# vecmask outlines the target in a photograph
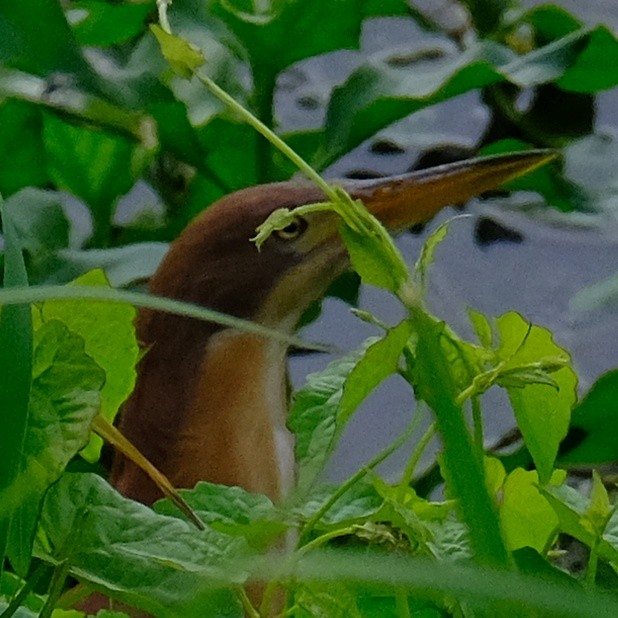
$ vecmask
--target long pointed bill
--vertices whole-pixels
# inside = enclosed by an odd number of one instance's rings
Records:
[[[543,150],[534,150],[525,152],[476,158],[439,166],[398,176],[360,181],[345,181],[342,186],[356,199],[361,199],[369,210],[389,229],[394,232],[427,221],[441,209],[448,205],[463,202],[478,194],[496,188],[509,181],[526,174],[544,165],[558,156],[557,151]]]

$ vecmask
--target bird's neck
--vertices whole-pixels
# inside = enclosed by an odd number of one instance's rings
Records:
[[[152,365],[149,371],[143,371],[135,394],[123,415],[121,429],[171,481],[176,487],[192,487],[200,480],[240,486],[249,491],[265,494],[278,503],[293,485],[294,476],[293,440],[286,426],[288,397],[286,355],[287,350],[284,345],[259,336],[230,330],[220,330],[181,358],[176,351],[167,350],[155,343],[150,352]],[[149,503],[158,496],[152,494],[154,489],[137,469],[126,463],[116,467],[112,481],[126,495]],[[157,367],[170,367],[170,360],[178,365],[176,375],[153,370]],[[162,384],[161,380],[175,383]]]
[[[263,493],[277,501],[289,490],[294,478],[292,440],[286,425],[287,406],[286,349],[282,344],[254,335],[225,330],[211,337],[199,370],[199,377],[182,426],[178,430],[172,461],[176,480],[180,486],[191,486],[199,477],[229,485],[239,485],[250,491]]]

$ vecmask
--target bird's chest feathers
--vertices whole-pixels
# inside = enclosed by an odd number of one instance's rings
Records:
[[[241,486],[248,490],[263,493],[278,501],[290,490],[294,477],[293,439],[286,427],[288,401],[286,371],[286,348],[281,344],[259,336],[227,330],[210,338],[200,366],[195,388],[178,433],[178,439],[174,449],[174,482],[184,486],[193,484],[200,479]],[[188,478],[191,474],[190,470],[199,471],[192,474],[198,478]]]

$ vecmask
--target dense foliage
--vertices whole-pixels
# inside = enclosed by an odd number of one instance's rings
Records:
[[[274,102],[278,80],[295,62],[340,49],[356,49],[364,22],[389,15],[413,21],[442,43],[407,55],[385,49],[360,64],[330,93],[323,125],[281,136],[318,172],[400,118],[463,93],[479,90],[492,116],[479,147],[487,153],[535,147],[564,147],[564,160],[511,184],[510,190],[536,190],[552,209],[599,211],[610,208],[617,144],[594,133],[595,96],[618,83],[618,41],[605,26],[588,29],[556,5],[525,11],[513,0],[469,0],[456,3],[462,19],[452,28],[398,0],[284,0],[261,3],[221,0],[131,1],[4,0],[0,8],[0,184],[4,246],[0,330],[0,454],[0,552],[5,557],[0,588],[2,615],[79,616],[70,604],[93,588],[162,617],[267,615],[284,587],[291,616],[587,616],[618,615],[618,515],[602,469],[587,483],[569,484],[568,469],[586,470],[618,460],[618,370],[604,375],[579,402],[570,357],[548,331],[512,311],[493,319],[471,310],[476,342],[466,341],[425,310],[422,300],[433,255],[448,226],[430,236],[416,265],[410,269],[377,223],[353,202],[334,203],[365,222],[366,235],[344,233],[360,278],[390,291],[401,302],[406,318],[392,327],[369,315],[379,335],[311,377],[294,398],[289,424],[297,436],[298,490],[281,506],[239,489],[203,483],[180,493],[206,527],[200,532],[166,499],[151,509],[119,496],[96,471],[101,443],[90,437],[100,415],[111,420],[132,390],[139,352],[132,325],[137,304],[233,323],[225,316],[148,297],[132,290],[151,275],[170,242],[198,212],[231,190],[292,175],[297,167],[255,128],[277,126]],[[412,450],[398,484],[387,484],[374,469],[407,440],[408,432],[341,486],[323,485],[319,476],[356,408],[380,383],[396,372],[408,381],[419,403],[409,431],[427,414],[434,415],[430,430]],[[511,456],[484,452],[482,395],[493,386],[506,390],[524,444]],[[444,446],[432,470],[419,481],[417,463],[435,432]],[[252,607],[241,585],[253,576],[268,581],[262,608]],[[268,545],[290,531],[298,544],[285,560],[267,553]],[[122,217],[123,198],[137,185],[147,198],[129,219]],[[586,555],[580,570],[563,558],[565,541]],[[564,170],[601,168],[601,173],[568,177]],[[428,491],[444,483],[444,500],[430,501]]]

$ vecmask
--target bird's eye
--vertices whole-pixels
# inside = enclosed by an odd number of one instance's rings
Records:
[[[288,241],[293,240],[302,235],[309,225],[306,220],[300,217],[295,217],[288,225],[281,229],[274,232],[275,235],[282,240]]]

